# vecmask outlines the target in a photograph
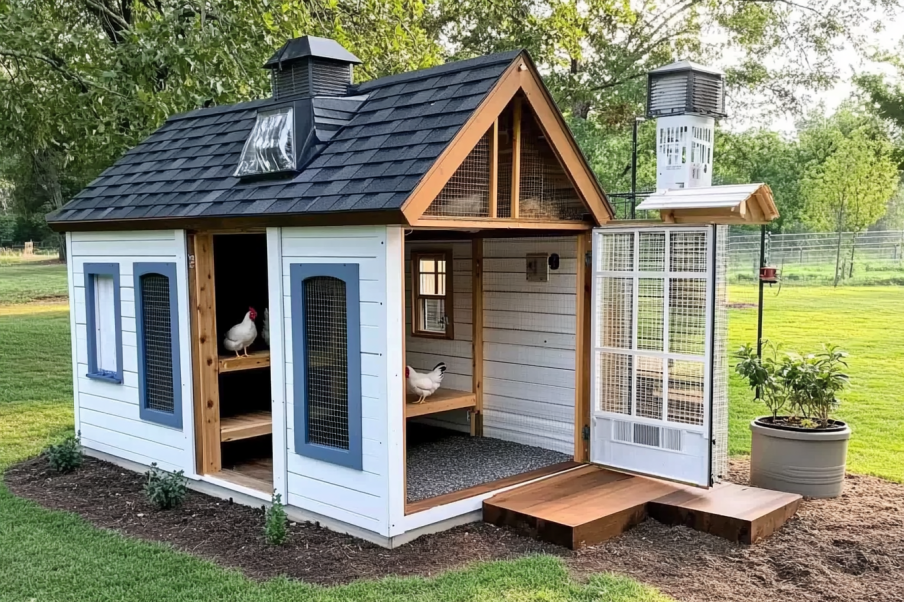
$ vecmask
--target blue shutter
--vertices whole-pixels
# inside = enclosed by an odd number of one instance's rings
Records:
[[[294,422],[295,450],[297,454],[359,470],[362,470],[362,428],[359,264],[292,264],[290,269],[294,384]]]
[[[87,342],[88,358],[87,357],[88,371],[86,377],[121,384],[123,380],[123,363],[120,277],[119,263],[86,263],[83,268],[85,281]],[[105,370],[97,364],[97,329],[98,312],[106,309],[96,307],[96,293],[95,288],[96,276],[108,276],[113,279],[114,297],[114,311],[116,371]]]
[[[137,335],[140,412],[141,419],[180,429],[182,428],[182,408],[178,301],[175,263],[134,263],[135,314]]]

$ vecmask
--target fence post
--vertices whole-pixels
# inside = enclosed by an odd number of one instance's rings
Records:
[[[23,255],[27,257],[28,256],[32,256],[34,253],[34,245],[33,241],[27,241],[29,242],[25,242],[24,247]]]

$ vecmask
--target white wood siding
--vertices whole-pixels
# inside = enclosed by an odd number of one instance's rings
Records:
[[[110,232],[101,233],[77,232],[69,234],[69,256],[70,304],[73,316],[74,386],[77,424],[83,446],[145,465],[155,462],[166,470],[185,470],[187,476],[195,476],[194,463],[193,407],[189,313],[185,236],[182,230]],[[180,430],[141,420],[139,416],[138,363],[134,293],[133,266],[137,262],[159,262],[176,263],[179,313],[181,391],[184,427]],[[123,360],[123,384],[117,384],[85,378],[88,371],[86,311],[84,263],[119,263],[121,296]]]
[[[576,276],[577,272],[576,241],[573,237],[556,238],[490,239],[484,241],[483,279],[484,295],[484,435],[573,454],[575,382]],[[525,275],[526,257],[530,253],[559,254],[560,264],[558,270],[549,270],[549,282],[528,282]]]
[[[405,243],[405,295],[406,337],[405,341],[406,363],[417,371],[428,372],[442,360],[447,366],[442,388],[473,391],[472,304],[472,286],[473,282],[470,240],[449,242]],[[429,338],[414,336],[411,331],[412,309],[412,273],[411,254],[422,250],[451,250],[453,263],[453,278],[452,282],[453,302],[454,340]],[[455,410],[417,419],[418,422],[464,432],[471,432],[466,410]]]
[[[387,536],[389,532],[388,404],[387,359],[387,259],[386,255],[387,229],[384,225],[355,227],[285,228],[281,229],[283,297],[282,311],[285,325],[285,378],[287,465],[287,503]],[[296,454],[294,448],[294,376],[291,338],[292,328],[290,265],[297,263],[359,263],[361,332],[363,472]]]

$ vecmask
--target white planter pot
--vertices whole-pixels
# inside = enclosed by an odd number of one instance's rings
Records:
[[[761,425],[755,420],[750,423],[752,434],[750,484],[756,487],[794,493],[813,498],[827,498],[840,496],[843,488],[848,441],[851,435],[851,429],[845,425],[842,431],[808,431],[786,430]]]

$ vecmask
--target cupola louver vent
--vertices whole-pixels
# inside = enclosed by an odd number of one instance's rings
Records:
[[[334,40],[305,36],[288,42],[268,60],[264,67],[271,70],[271,83],[274,98],[278,100],[319,96],[345,96],[352,81],[352,66],[361,62]]]

